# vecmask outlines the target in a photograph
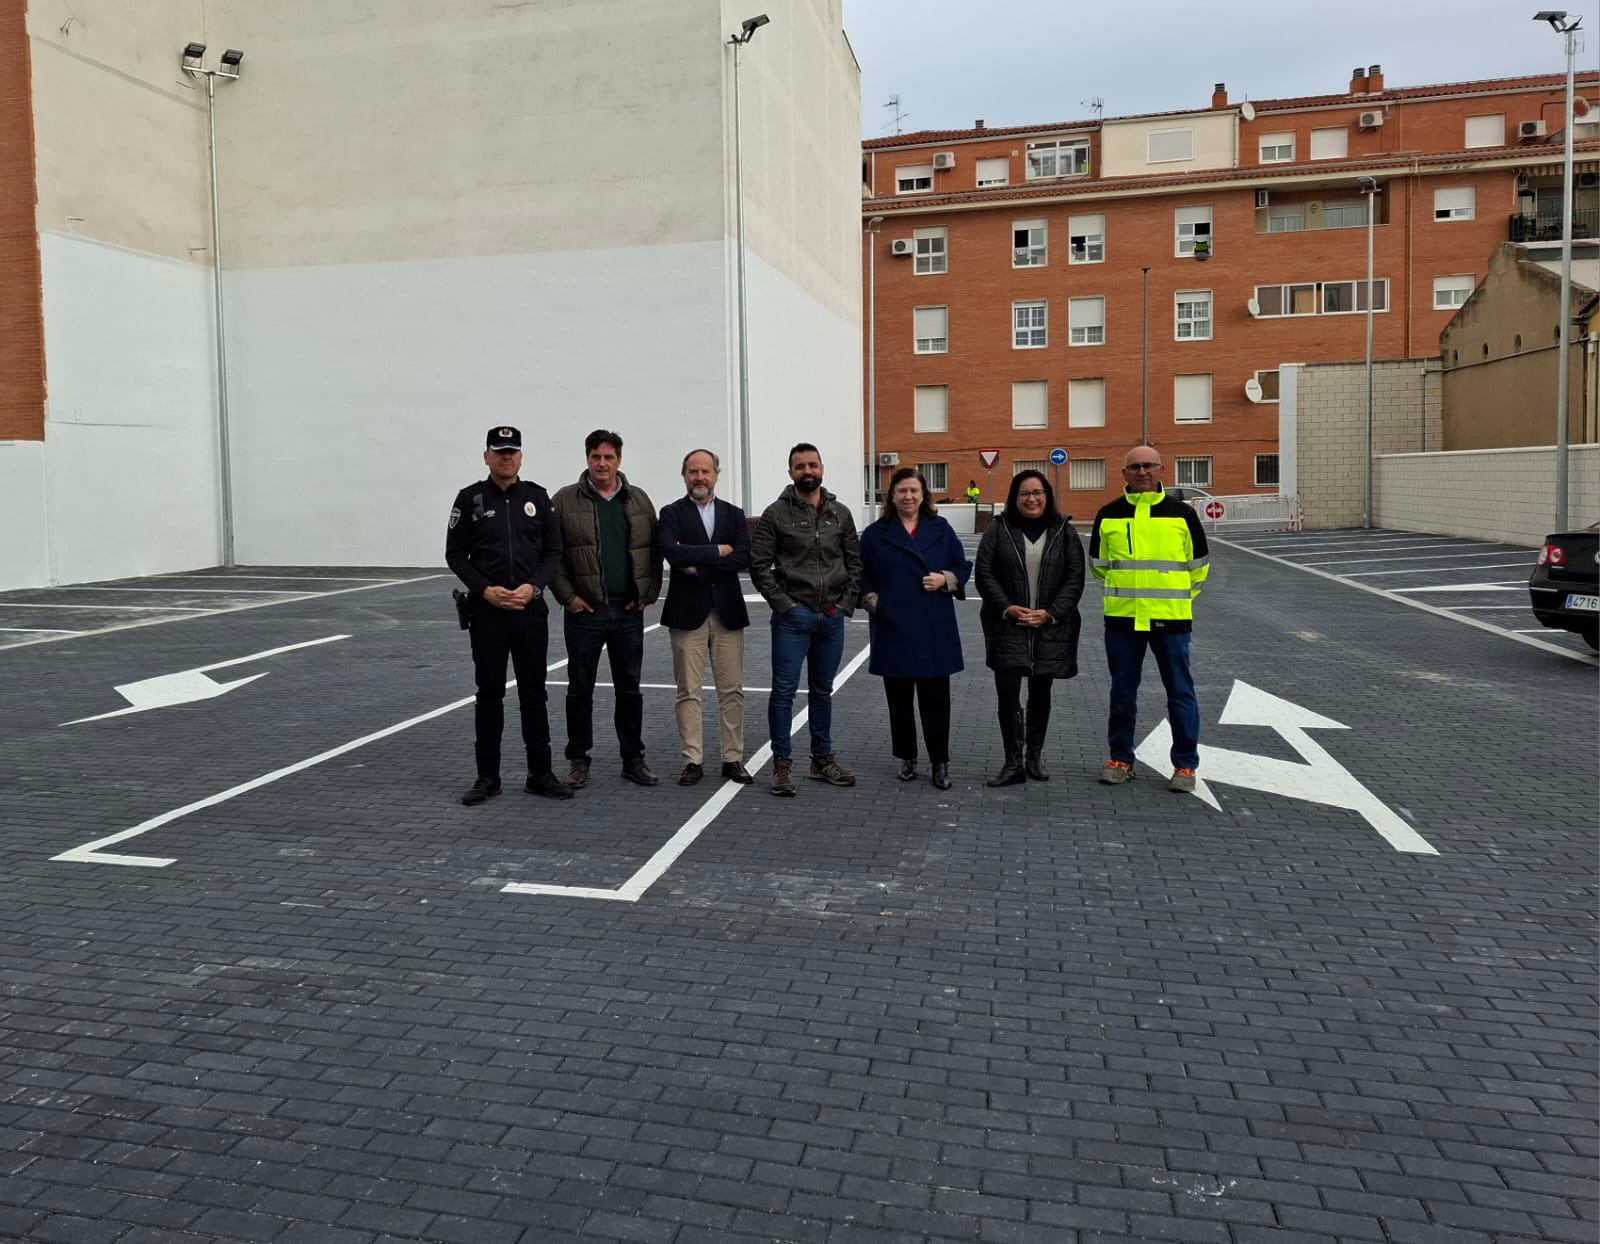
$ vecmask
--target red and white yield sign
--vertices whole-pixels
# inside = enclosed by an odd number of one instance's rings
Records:
[[[1203,513],[1209,520],[1220,520],[1225,516],[1226,508],[1222,501],[1213,499],[1205,503]]]
[[[1000,455],[1000,451],[990,450],[984,450],[979,452],[980,464],[986,469],[992,469],[998,462]]]

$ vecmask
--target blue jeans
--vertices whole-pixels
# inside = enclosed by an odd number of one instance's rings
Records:
[[[771,616],[773,674],[768,706],[768,722],[774,759],[792,759],[792,712],[802,661],[807,665],[811,756],[816,759],[832,753],[831,728],[833,682],[843,655],[845,618],[842,612],[829,616],[796,604],[789,611]]]
[[[1174,768],[1198,769],[1199,711],[1190,665],[1190,634],[1106,628],[1104,634],[1108,665],[1112,681],[1108,730],[1110,757],[1132,765],[1134,761],[1137,697],[1146,649],[1153,650],[1167,696],[1168,718],[1173,735],[1170,756]]]

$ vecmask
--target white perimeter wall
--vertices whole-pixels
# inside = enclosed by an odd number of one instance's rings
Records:
[[[1554,529],[1555,446],[1521,448],[1379,455],[1374,462],[1374,523],[1388,529],[1426,532],[1535,547]],[[1600,444],[1569,446],[1567,529],[1581,528],[1600,520]]]

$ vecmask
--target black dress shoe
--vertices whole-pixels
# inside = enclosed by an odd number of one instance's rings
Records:
[[[473,784],[461,797],[461,801],[464,805],[473,806],[483,803],[489,798],[501,794],[502,786],[499,779],[488,779],[480,777]]]
[[[560,779],[551,771],[547,770],[541,775],[531,775],[526,779],[525,789],[527,793],[541,795],[549,798],[561,800],[575,798],[575,792],[572,787]]]
[[[649,787],[658,785],[659,779],[648,767],[641,756],[624,762],[621,775],[624,779],[639,785]]]
[[[754,779],[740,760],[731,762],[724,762],[721,767],[721,776],[725,779],[742,785],[753,783]]]
[[[1025,755],[1025,771],[1028,779],[1036,781],[1049,781],[1049,775],[1042,765],[1042,750],[1029,747]]]
[[[902,759],[897,776],[903,782],[908,782],[916,779],[918,775],[916,759]]]
[[[589,782],[590,762],[586,760],[573,760],[571,764],[569,775],[566,780],[566,785],[575,790],[585,788]]]
[[[944,790],[950,789],[952,784],[948,771],[948,763],[933,763],[931,767],[931,782],[937,789]]]
[[[704,776],[703,765],[695,763],[686,763],[677,783],[682,786],[690,786],[698,783]],[[628,776],[625,770],[624,777]]]

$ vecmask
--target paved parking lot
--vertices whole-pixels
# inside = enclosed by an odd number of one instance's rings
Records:
[[[1527,583],[1535,564],[1537,550],[1469,539],[1373,529],[1251,533],[1222,537],[1230,544],[1428,608],[1442,610],[1477,625],[1515,635],[1530,636],[1581,655],[1593,652],[1578,634],[1542,627],[1531,613]]]
[[[1107,684],[1091,587],[1078,680],[1057,685],[1046,783],[986,790],[1000,752],[973,604],[963,616],[969,669],[956,680],[954,790],[894,782],[880,686],[864,669],[865,622],[851,623],[834,735],[861,782],[778,801],[757,787],[629,787],[600,739],[593,786],[565,805],[508,792],[471,810],[456,800],[471,776],[470,671],[443,577],[368,571],[261,606],[28,643],[0,655],[0,1239],[375,1244],[381,1241],[964,1241],[1471,1244],[1591,1241],[1596,1233],[1595,679],[1592,663],[1222,545],[1196,622],[1205,799],[1165,791],[1158,687],[1142,698],[1140,781],[1100,787]],[[646,693],[646,743],[658,772],[678,768],[670,691]],[[666,633],[646,635],[645,682],[671,683]],[[764,620],[748,643],[747,684],[769,686]],[[765,695],[750,695],[747,751],[762,758]],[[563,649],[552,643],[552,725],[560,739]]]

